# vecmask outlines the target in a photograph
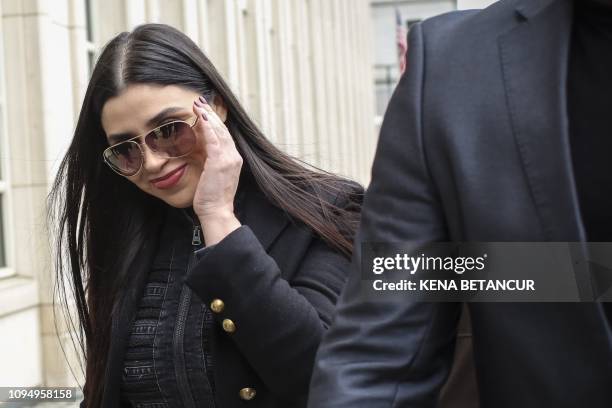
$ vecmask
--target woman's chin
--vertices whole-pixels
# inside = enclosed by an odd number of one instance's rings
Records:
[[[194,191],[190,191],[193,189],[188,188],[184,188],[180,190],[173,193],[160,194],[156,194],[156,196],[170,206],[177,208],[187,208],[193,206]]]
[[[168,197],[166,198],[162,198],[163,202],[164,201],[169,205],[176,208],[187,208],[193,205],[193,197]]]

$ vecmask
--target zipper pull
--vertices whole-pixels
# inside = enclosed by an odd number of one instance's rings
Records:
[[[201,233],[201,227],[198,225],[194,225],[193,229],[192,244],[194,246],[198,246],[202,244]]]

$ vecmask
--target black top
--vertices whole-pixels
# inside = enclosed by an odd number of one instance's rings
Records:
[[[573,3],[575,8],[568,79],[568,105],[570,125],[570,136],[575,177],[581,210],[588,241],[612,241],[612,74],[612,0],[580,0]]]
[[[178,209],[169,207],[157,250],[132,326],[125,357],[121,387],[122,401],[133,407],[163,408],[180,407],[194,407],[213,408],[214,383],[212,379],[213,357],[210,351],[210,333],[213,323],[211,311],[192,291],[184,282],[185,276],[193,264],[194,251],[203,248],[203,242],[193,242],[194,231],[198,232],[201,228],[191,209]]]

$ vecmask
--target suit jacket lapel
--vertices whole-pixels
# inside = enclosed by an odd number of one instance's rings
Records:
[[[554,241],[584,240],[584,228],[581,221],[573,173],[569,140],[566,95],[566,83],[572,21],[572,3],[568,0],[522,0],[516,10],[519,21],[514,29],[498,38],[504,80],[513,130],[523,163],[524,169],[547,239]]]

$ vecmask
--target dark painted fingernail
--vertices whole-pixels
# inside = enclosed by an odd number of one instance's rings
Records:
[[[201,115],[203,119],[203,120],[208,121],[207,115],[203,112],[202,111]]]
[[[207,104],[207,103],[206,99],[202,96],[200,96],[199,99],[201,102],[201,103],[206,104]]]
[[[196,106],[201,107],[203,106],[199,100],[195,100],[194,103]]]

